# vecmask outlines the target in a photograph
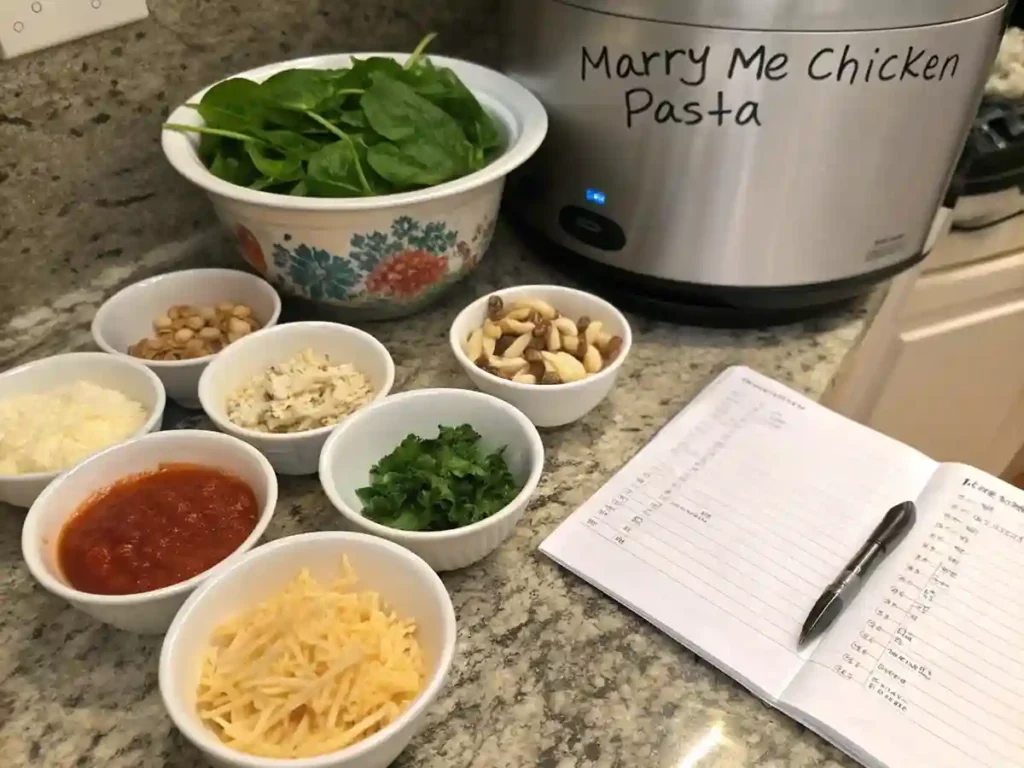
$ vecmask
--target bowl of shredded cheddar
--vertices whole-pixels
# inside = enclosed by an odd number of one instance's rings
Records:
[[[215,765],[236,768],[374,768],[390,764],[411,740],[444,683],[454,652],[456,636],[454,609],[443,583],[422,559],[394,543],[359,533],[321,532],[283,538],[255,550],[196,591],[181,608],[166,635],[160,658],[159,685],[164,704],[175,726]]]

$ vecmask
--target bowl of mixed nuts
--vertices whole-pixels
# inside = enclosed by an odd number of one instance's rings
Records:
[[[477,387],[519,408],[538,427],[554,427],[574,422],[595,408],[609,394],[632,344],[632,331],[624,315],[609,303],[592,294],[563,286],[533,285],[503,289],[477,299],[457,316],[450,329],[450,343],[455,357]]]
[[[163,274],[133,284],[119,291],[101,306],[92,323],[92,335],[97,345],[107,353],[130,356],[150,367],[162,381],[169,397],[186,407],[199,408],[198,381],[207,364],[225,347],[254,332],[277,324],[281,309],[281,299],[269,283],[252,274],[232,269],[194,269]]]

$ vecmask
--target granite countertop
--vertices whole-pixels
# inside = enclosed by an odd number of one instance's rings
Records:
[[[447,684],[423,730],[395,765],[430,768],[477,767],[685,766],[691,768],[756,765],[795,768],[849,767],[855,764],[634,615],[537,553],[539,543],[723,368],[740,362],[818,398],[865,329],[869,309],[861,306],[811,322],[769,330],[718,331],[679,327],[632,317],[636,342],[615,391],[601,407],[577,424],[543,433],[548,462],[537,495],[514,535],[482,563],[442,576],[452,596],[458,620],[458,652]],[[161,639],[130,636],[95,622],[35,585],[20,557],[20,530],[24,512],[0,504],[0,763],[11,766],[138,768],[192,768],[203,763],[199,753],[179,735],[164,712],[157,688],[157,661]],[[199,235],[189,242],[159,249],[126,266],[108,267],[86,276],[74,292],[47,296],[45,284],[8,283],[8,290],[44,297],[44,304],[0,314],[0,367],[63,350],[89,348],[88,322],[101,301],[120,286],[149,273],[195,263],[236,263],[217,235]],[[447,350],[447,327],[459,309],[476,296],[497,287],[530,282],[563,281],[531,257],[509,232],[502,230],[480,270],[437,308],[407,320],[367,326],[390,350],[397,366],[396,391],[433,386],[470,386]],[[335,527],[336,516],[314,477],[281,479],[281,499],[267,538]],[[172,408],[167,426],[207,426],[202,416]]]

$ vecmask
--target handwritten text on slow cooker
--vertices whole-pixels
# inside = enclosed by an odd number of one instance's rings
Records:
[[[797,72],[811,81],[866,85],[914,80],[939,82],[955,79],[960,61],[960,54],[940,54],[912,45],[898,52],[884,51],[877,47],[860,50],[849,44],[841,48],[824,47],[816,51],[797,70],[788,52],[771,52],[763,45],[746,49],[737,47],[720,54],[710,46],[614,53],[605,45],[593,51],[584,45],[581,50],[581,77],[583,81],[665,77],[678,79],[683,85],[696,88],[708,82],[712,67],[718,62],[726,64],[725,79],[781,82]],[[721,90],[711,95],[714,105],[698,100],[679,102],[658,98],[650,88],[634,87],[624,92],[627,127],[632,127],[643,116],[660,124],[673,123],[694,126],[708,120],[723,124],[762,126],[761,103],[753,99],[731,104],[727,93]]]

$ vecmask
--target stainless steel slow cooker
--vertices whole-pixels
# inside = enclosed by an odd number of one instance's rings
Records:
[[[550,113],[550,136],[533,163],[511,184],[510,206],[514,216],[562,250],[575,275],[655,306],[707,310],[711,316],[780,316],[817,308],[855,295],[922,260],[998,46],[1006,4],[1004,0],[507,0],[505,70],[539,96]]]

